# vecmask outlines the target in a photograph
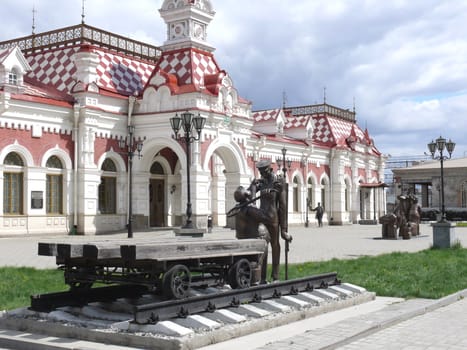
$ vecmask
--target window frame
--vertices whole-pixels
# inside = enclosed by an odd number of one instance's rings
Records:
[[[101,169],[101,181],[98,187],[98,208],[99,214],[110,215],[117,214],[117,168],[116,164],[114,160],[110,158],[106,158],[102,164]]]
[[[3,215],[24,215],[24,175],[22,171],[4,171],[3,190]],[[14,189],[12,183],[13,178],[17,179],[16,183],[18,187],[17,190],[18,194],[13,194]],[[7,182],[9,184],[7,187]]]
[[[24,205],[24,161],[19,152],[11,151],[5,156],[3,163],[4,170],[3,171],[3,215],[24,215],[25,210]],[[18,188],[16,189],[18,194],[13,194],[12,182],[13,177],[17,179],[16,183]]]

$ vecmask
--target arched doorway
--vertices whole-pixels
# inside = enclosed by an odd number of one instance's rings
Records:
[[[162,166],[159,162],[155,161],[152,165],[150,169],[151,174],[149,184],[149,217],[150,227],[162,227],[166,226],[165,217],[165,179],[164,181],[165,176],[164,171]]]
[[[227,217],[226,213],[236,205],[233,195],[236,188],[240,185],[247,187],[249,186],[250,177],[247,173],[247,168],[245,159],[241,151],[236,144],[214,143],[207,152],[207,156],[204,168],[209,170],[208,203],[208,210],[211,214],[215,226],[234,228],[235,226],[233,217]]]

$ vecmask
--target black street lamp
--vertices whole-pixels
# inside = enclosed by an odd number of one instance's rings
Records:
[[[133,220],[132,205],[132,189],[133,175],[132,170],[133,158],[136,150],[140,160],[142,156],[143,140],[135,140],[133,136],[135,128],[133,125],[128,125],[128,138],[119,140],[119,148],[127,150],[128,181],[129,185],[128,194],[128,211],[127,238],[133,238],[133,229],[132,224]]]
[[[182,228],[190,229],[194,228],[191,218],[192,214],[190,174],[190,162],[191,164],[190,155],[191,155],[190,148],[191,143],[200,139],[201,132],[207,120],[199,115],[195,117],[194,114],[187,111],[187,112],[182,113],[180,118],[177,113],[174,117],[170,118],[170,122],[174,133],[175,139],[183,141],[186,143],[186,154],[187,182],[187,197],[186,220],[186,224]],[[183,137],[178,134],[181,127],[183,127],[184,135]],[[192,135],[193,127],[196,131],[197,135]]]
[[[439,159],[441,168],[441,220],[438,222],[446,222],[446,217],[444,197],[444,173],[443,160],[450,159],[455,147],[455,143],[450,140],[447,143],[445,138],[441,137],[432,142],[428,143],[428,148],[430,152],[433,159]],[[445,148],[449,154],[449,156],[442,155]],[[439,151],[439,156],[435,156],[436,151]]]
[[[290,159],[286,160],[286,156],[287,150],[284,145],[281,151],[282,151],[282,170],[284,178],[284,183],[285,189],[284,187],[285,195],[285,224],[287,228],[288,226],[288,184],[286,179],[286,175],[287,171],[286,165],[287,163],[289,170],[291,167],[291,163],[292,161]],[[289,246],[289,242],[287,239],[285,242],[285,280],[288,280],[288,258]],[[279,164],[279,160],[277,163]]]
[[[286,156],[287,150],[284,146],[282,150],[283,157],[281,158],[277,157],[276,162],[278,167],[278,171],[281,169],[284,177],[284,181],[286,178],[286,174],[288,169],[290,170],[292,162],[292,160],[290,159],[286,159]],[[282,166],[281,168],[281,164],[282,162]]]

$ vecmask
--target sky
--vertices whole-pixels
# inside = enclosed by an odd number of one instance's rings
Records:
[[[322,103],[326,93],[326,103],[345,109],[356,109],[358,126],[367,128],[377,147],[382,153],[393,157],[418,156],[428,152],[426,144],[440,135],[457,143],[453,157],[465,157],[467,151],[467,0],[407,0],[211,0],[216,15],[208,28],[207,41],[216,48],[215,57],[220,67],[228,72],[239,95],[253,102],[253,110],[280,108],[285,98],[286,106],[299,106]],[[89,25],[159,46],[166,40],[166,25],[158,13],[164,0],[84,0],[85,22]],[[2,27],[0,41],[31,35],[34,9],[34,21],[36,33],[79,24],[82,18],[82,0],[2,0]]]

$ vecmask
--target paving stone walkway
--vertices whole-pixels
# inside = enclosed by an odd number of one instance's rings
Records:
[[[241,338],[203,348],[204,350],[227,349],[286,350],[325,349],[396,349],[417,350],[452,349],[467,349],[467,290],[439,300],[418,299],[405,301],[390,298],[372,311],[371,305],[363,305],[343,311],[346,315],[331,313],[315,319],[307,320],[270,330],[274,335],[257,334],[255,339]],[[294,238],[290,248],[289,259],[290,263],[309,261],[328,260],[333,258],[350,259],[365,255],[376,255],[395,251],[412,252],[430,248],[433,242],[431,225],[421,225],[421,236],[410,240],[381,240],[381,225],[326,226],[321,228],[312,225],[308,228],[290,226],[290,232]],[[24,236],[20,237],[0,237],[0,266],[29,266],[39,268],[56,268],[55,261],[50,257],[41,257],[37,255],[37,242],[42,241],[54,241],[58,239],[85,240],[95,239],[97,237],[69,236]],[[176,239],[171,230],[135,232],[135,236],[154,236],[154,239]],[[229,238],[234,237],[234,231],[215,227],[214,232],[206,235],[202,239]],[[467,248],[467,228],[456,228],[456,237],[463,246]],[[126,237],[125,232],[113,235],[99,236],[99,239],[120,239]],[[94,344],[94,349],[107,348],[105,344]],[[374,303],[381,303],[380,297]],[[0,350],[2,345],[0,338]]]

